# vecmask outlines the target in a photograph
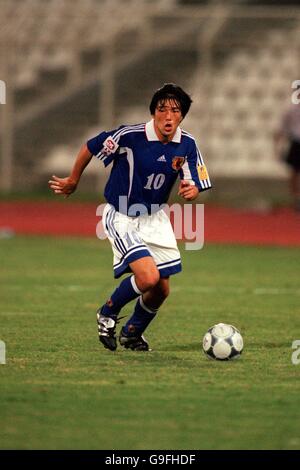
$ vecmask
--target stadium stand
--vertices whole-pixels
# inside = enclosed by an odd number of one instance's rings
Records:
[[[200,93],[201,74],[205,65],[199,69],[198,78],[194,77],[195,104],[188,119],[191,130],[201,141],[201,134],[206,136],[203,142],[204,151],[209,154],[210,164],[214,173],[223,176],[247,176],[273,178],[286,176],[286,168],[274,157],[273,134],[278,125],[283,111],[291,101],[291,84],[299,75],[299,48],[300,44],[299,25],[299,16],[289,16],[278,19],[273,10],[265,13],[263,17],[244,17],[237,22],[235,17],[230,17],[222,34],[222,45],[216,39],[215,49],[219,55],[224,51],[226,58],[221,65],[218,55],[211,69],[209,88],[203,86]],[[203,91],[210,94],[204,100],[209,109],[208,115],[203,114]],[[197,120],[197,116],[203,116],[203,120]]]
[[[281,163],[275,161],[272,146],[272,136],[283,110],[291,97],[291,82],[299,77],[300,10],[290,2],[290,9],[262,4],[269,2],[224,2],[164,0],[0,0],[2,24],[0,31],[0,78],[7,83],[10,95],[9,106],[0,108],[2,122],[1,131],[1,188],[8,190],[16,183],[18,187],[30,188],[44,186],[49,172],[56,171],[59,154],[61,171],[69,169],[70,162],[82,141],[102,127],[108,128],[122,122],[136,122],[148,118],[147,103],[154,88],[165,81],[176,81],[192,92],[194,105],[184,125],[199,139],[201,148],[209,160],[211,170],[215,176],[235,176],[284,177],[285,171]],[[89,173],[97,175],[99,169],[93,166]]]

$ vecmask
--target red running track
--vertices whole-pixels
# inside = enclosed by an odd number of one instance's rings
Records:
[[[265,245],[294,246],[300,246],[300,214],[288,208],[279,209],[268,213],[251,212],[205,205],[205,242]],[[72,203],[68,202],[0,202],[0,234],[9,229],[18,234],[53,235],[88,236],[96,236],[96,225],[100,222],[100,217],[96,215],[97,204],[91,203]]]

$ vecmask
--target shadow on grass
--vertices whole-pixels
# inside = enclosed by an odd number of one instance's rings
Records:
[[[182,352],[198,352],[198,351],[202,352],[202,346],[200,342],[191,342],[193,343],[189,343],[181,344],[183,343],[177,344],[172,344],[162,345],[161,351],[164,352],[173,352],[177,351]]]

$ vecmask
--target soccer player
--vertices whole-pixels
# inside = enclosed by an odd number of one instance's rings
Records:
[[[118,278],[127,272],[132,273],[122,281],[106,302],[97,310],[97,317],[99,340],[107,348],[113,351],[117,348],[116,327],[119,312],[130,301],[137,299],[133,313],[121,330],[119,337],[120,345],[130,350],[149,351],[149,346],[143,334],[146,329],[169,294],[169,277],[181,271],[181,260],[174,233],[170,221],[162,207],[167,201],[173,186],[179,175],[180,181],[178,194],[188,201],[194,200],[200,192],[208,189],[212,186],[200,152],[192,136],[180,128],[180,124],[189,110],[192,100],[185,90],[169,82],[155,92],[150,103],[151,120],[146,123],[122,126],[109,132],[103,132],[91,139],[81,148],[70,175],[65,178],[54,177],[49,182],[50,187],[55,193],[67,196],[74,192],[84,169],[94,155],[107,166],[112,163],[112,168],[104,193],[107,203],[103,215],[102,221],[105,232],[112,246],[114,277]]]
[[[295,104],[293,103],[288,110],[284,113],[281,124],[281,128],[275,133],[275,143],[280,149],[284,141],[288,144],[287,152],[284,153],[283,158],[289,167],[290,171],[289,185],[291,197],[293,201],[294,208],[296,211],[300,211],[300,103]]]

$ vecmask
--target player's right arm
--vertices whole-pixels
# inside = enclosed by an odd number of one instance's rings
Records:
[[[75,191],[79,182],[81,176],[85,168],[88,164],[92,158],[92,154],[89,150],[86,144],[83,145],[78,154],[71,172],[69,176],[64,178],[60,178],[53,174],[51,181],[50,179],[48,183],[50,188],[57,194],[61,194],[67,197]]]

